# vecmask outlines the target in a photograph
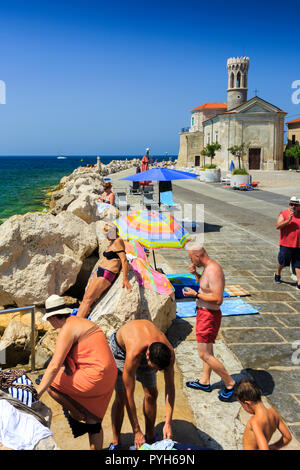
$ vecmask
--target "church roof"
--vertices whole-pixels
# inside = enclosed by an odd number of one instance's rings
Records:
[[[287,122],[287,124],[295,123],[299,122],[300,125],[300,117],[298,118],[297,118],[293,120]]]
[[[227,103],[206,103],[202,105],[194,108],[189,112],[199,111],[205,109],[227,109]]]

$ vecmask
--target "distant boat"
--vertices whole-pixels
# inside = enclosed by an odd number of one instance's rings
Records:
[[[58,157],[56,158],[58,159],[66,159],[68,157],[60,156]]]

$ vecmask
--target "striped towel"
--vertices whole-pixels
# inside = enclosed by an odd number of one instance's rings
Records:
[[[33,399],[32,393],[29,391],[18,388],[12,387],[11,386],[8,390],[12,397],[15,398],[19,400],[26,405],[30,407],[34,404],[37,400]],[[27,375],[23,375],[13,382],[13,384],[16,383],[27,385],[32,385],[32,381],[25,376]]]

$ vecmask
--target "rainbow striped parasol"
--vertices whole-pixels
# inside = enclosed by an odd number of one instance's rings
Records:
[[[157,212],[144,210],[136,210],[121,217],[114,221],[114,223],[117,227],[121,238],[125,240],[136,240],[147,248],[153,249],[168,248],[179,249],[184,247],[185,245],[191,238],[190,234],[184,230],[184,229],[173,216],[168,213]]]

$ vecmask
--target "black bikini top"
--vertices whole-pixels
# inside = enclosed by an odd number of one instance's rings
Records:
[[[103,256],[107,258],[109,260],[114,259],[118,259],[119,257],[118,253],[123,252],[125,253],[125,250],[120,250],[118,251],[105,251],[103,254]]]

